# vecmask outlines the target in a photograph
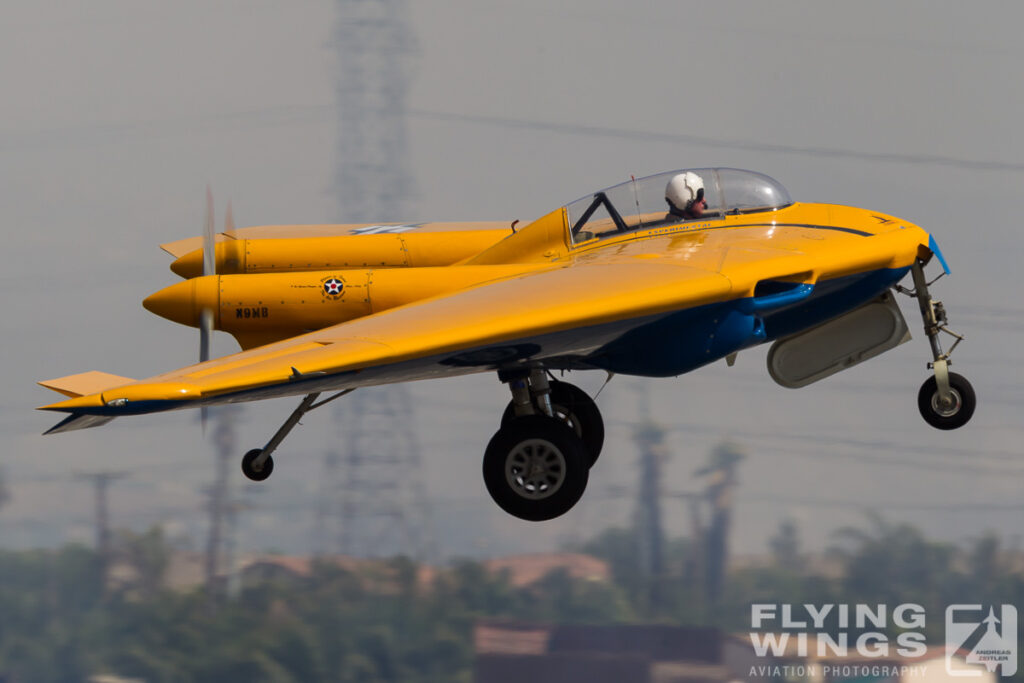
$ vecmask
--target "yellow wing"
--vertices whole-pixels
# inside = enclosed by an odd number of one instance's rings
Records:
[[[534,357],[584,353],[602,346],[644,317],[730,298],[732,289],[728,279],[719,274],[678,264],[655,264],[631,258],[630,262],[595,263],[575,266],[561,265],[402,307],[279,342],[47,406],[42,409],[75,413],[130,414],[198,404],[249,400],[480,371],[507,359],[510,345],[531,343]]]

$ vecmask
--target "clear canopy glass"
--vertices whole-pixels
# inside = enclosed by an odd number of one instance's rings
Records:
[[[566,206],[572,238],[574,244],[636,230],[696,221],[714,220],[726,215],[771,211],[790,205],[792,201],[784,187],[769,176],[750,171],[727,168],[702,168],[671,171],[629,181],[585,196]],[[707,207],[699,217],[679,215],[671,212],[666,197],[666,188],[669,182],[678,175],[687,172],[698,174],[703,182]]]

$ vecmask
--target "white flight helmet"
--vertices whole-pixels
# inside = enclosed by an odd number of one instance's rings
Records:
[[[698,192],[704,189],[704,184],[702,179],[698,174],[688,171],[673,176],[666,186],[665,197],[671,206],[680,211],[685,210],[692,202],[698,198]]]

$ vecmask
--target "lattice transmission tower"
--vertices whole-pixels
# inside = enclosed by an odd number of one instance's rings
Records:
[[[338,0],[339,17],[336,43],[338,58],[337,98],[339,111],[337,193],[342,218],[346,222],[407,221],[415,200],[414,178],[409,166],[407,105],[412,57],[415,52],[414,35],[406,20],[409,10],[407,0]]]
[[[423,560],[434,558],[430,511],[422,478],[421,459],[410,395],[403,387],[373,387],[357,391],[347,404],[340,404],[336,409],[337,435],[326,455],[318,527],[320,550],[362,557],[379,557],[403,554]]]
[[[409,166],[407,108],[411,58],[415,54],[414,36],[406,20],[409,12],[407,0],[339,0],[337,40],[338,69],[337,98],[339,107],[337,193],[341,220],[347,223],[408,221],[415,202],[414,178]],[[383,556],[404,554],[426,560],[432,557],[431,519],[425,494],[412,399],[403,385],[362,389],[336,404],[338,434],[327,450],[318,501],[314,544],[318,553],[338,552],[358,556]]]

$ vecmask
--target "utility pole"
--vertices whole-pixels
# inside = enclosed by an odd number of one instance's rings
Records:
[[[638,557],[641,575],[651,581],[652,591],[650,597],[653,605],[657,600],[655,587],[657,579],[664,575],[664,533],[661,502],[662,494],[661,482],[663,466],[667,456],[664,440],[664,430],[653,422],[646,421],[634,429],[634,441],[639,451],[639,478],[636,503],[636,524],[638,548]]]
[[[635,386],[638,395],[637,404],[638,416],[632,437],[639,453],[639,478],[636,494],[635,523],[639,574],[646,582],[648,605],[653,607],[661,602],[661,584],[665,577],[665,534],[663,520],[662,499],[665,493],[662,483],[663,472],[669,456],[665,441],[665,430],[654,421],[648,383]]]
[[[205,490],[208,500],[208,512],[210,516],[210,522],[204,561],[205,584],[209,610],[214,609],[216,601],[216,588],[224,542],[225,517],[228,513],[230,474],[230,464],[235,453],[236,441],[235,420],[238,409],[230,405],[210,410],[214,421],[212,440],[215,450],[215,476],[212,485]]]
[[[707,485],[705,495],[711,509],[711,519],[706,533],[705,554],[705,577],[706,593],[712,607],[720,601],[724,588],[727,561],[728,537],[730,530],[733,498],[737,482],[736,465],[746,457],[737,446],[729,442],[722,442],[712,452],[708,464],[695,472],[696,475],[706,477]]]
[[[688,494],[687,499],[689,510],[691,526],[691,539],[683,574],[692,585],[699,585],[703,583],[704,567],[703,550],[706,544],[700,511],[700,503],[704,497],[700,494]]]
[[[227,573],[226,593],[229,598],[236,598],[241,590],[240,576],[237,570],[237,559],[238,555],[237,540],[238,516],[256,508],[256,505],[237,497],[226,502],[224,508],[225,530],[223,546],[225,566]]]
[[[109,516],[108,495],[108,488],[111,483],[128,476],[126,471],[98,471],[97,472],[79,473],[75,474],[76,479],[90,481],[94,487],[96,540],[95,545],[100,564],[100,573],[105,593],[107,573],[112,560],[112,546]]]
[[[6,482],[6,478],[4,470],[0,467],[0,508],[1,508],[10,501],[10,492]]]

